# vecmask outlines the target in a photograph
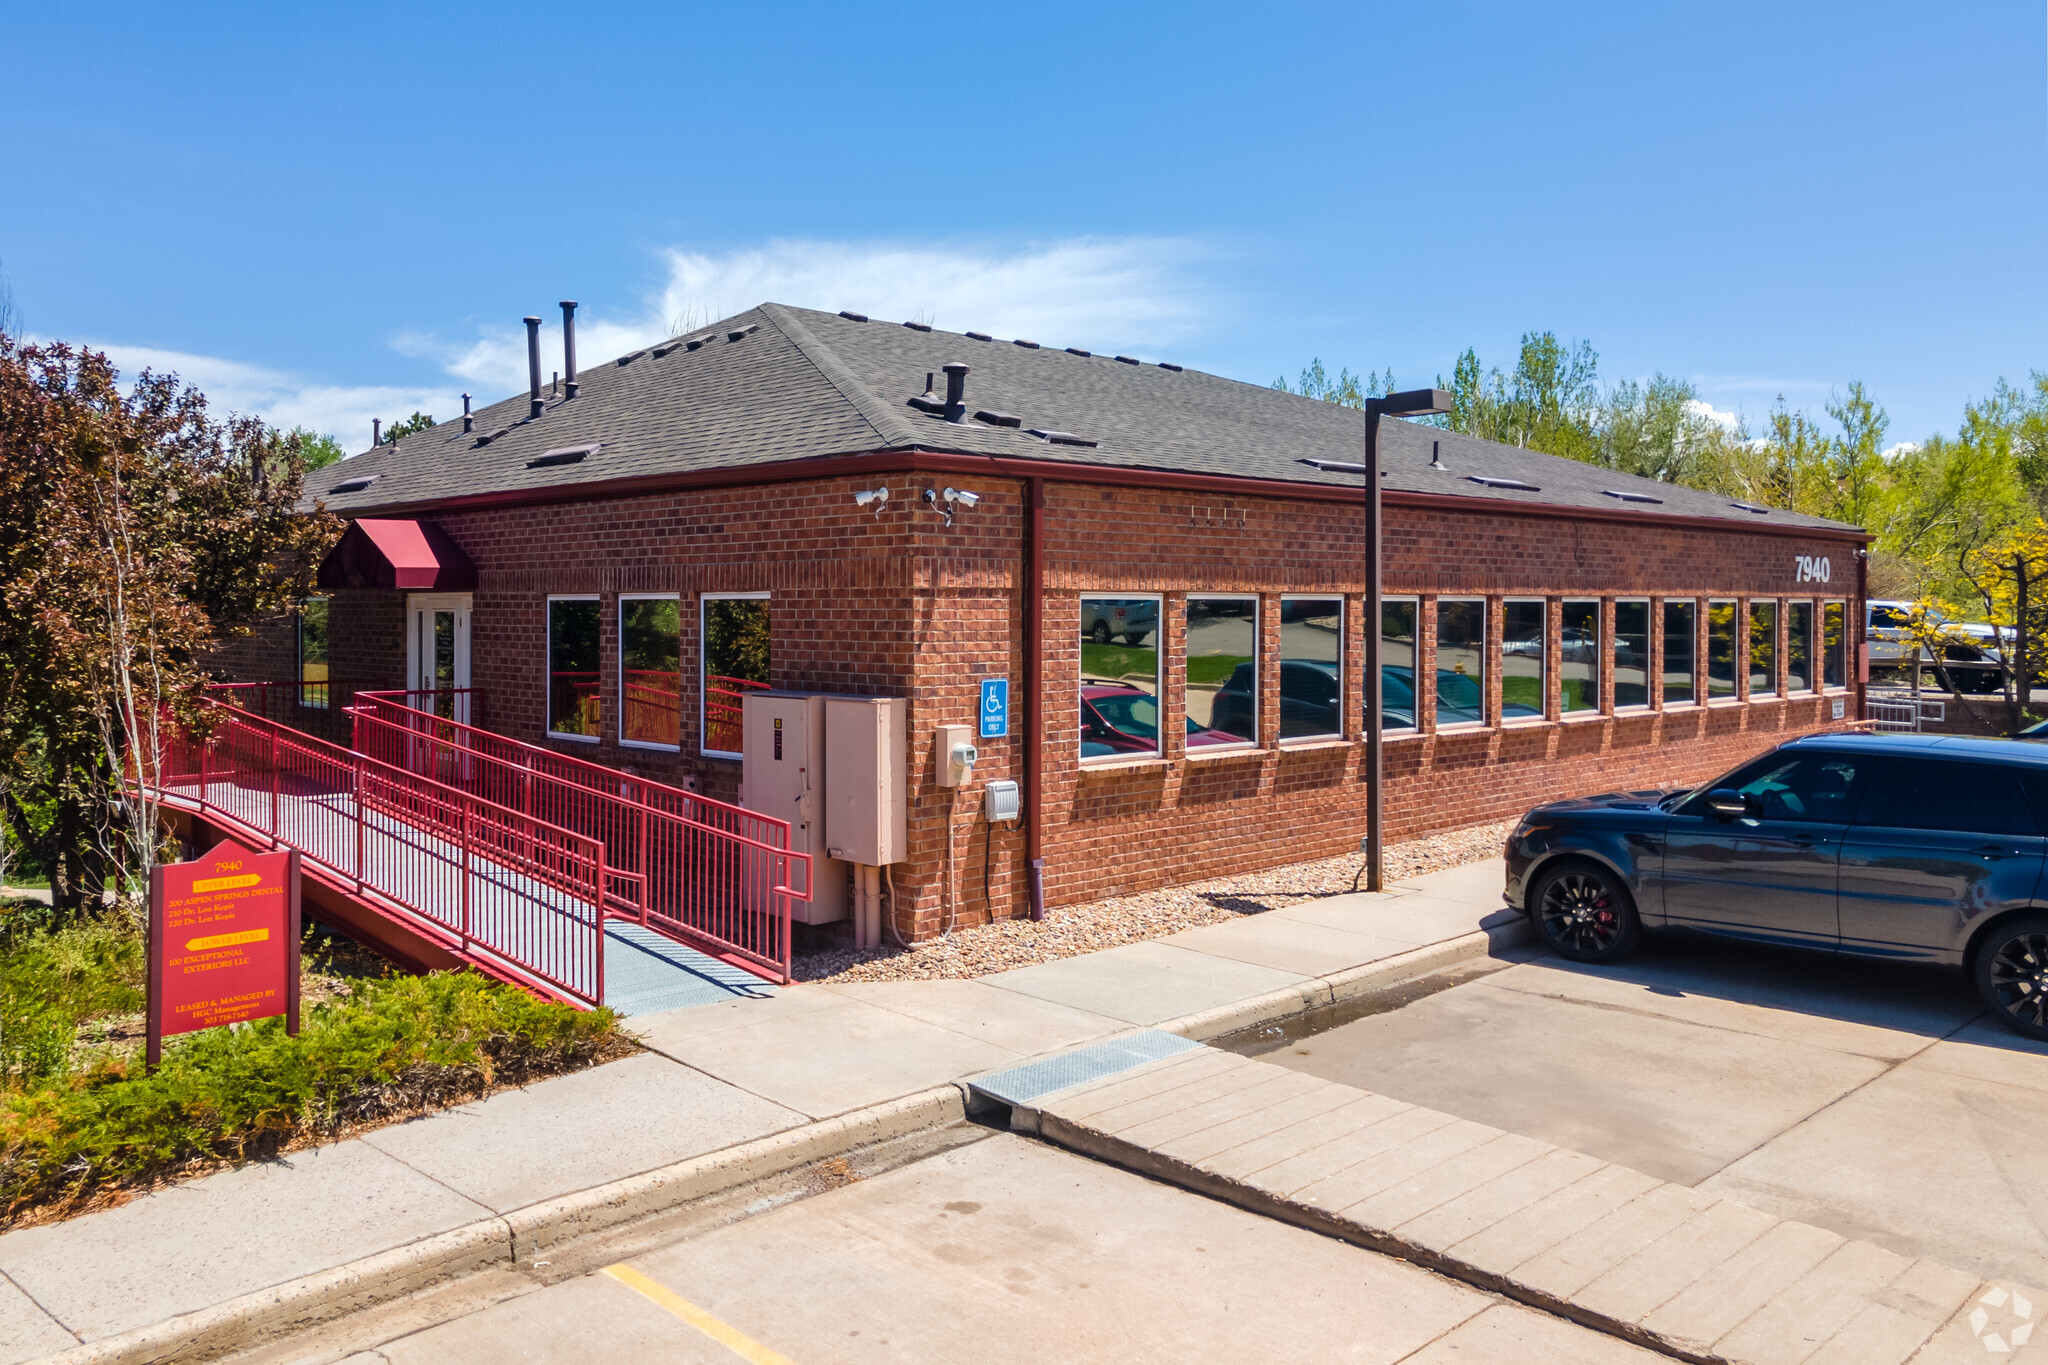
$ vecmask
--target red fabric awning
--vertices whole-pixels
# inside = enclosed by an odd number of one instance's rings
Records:
[[[357,519],[350,526],[319,567],[316,582],[321,589],[379,588],[418,591],[472,591],[478,576],[473,562],[439,527],[430,522],[388,519]]]

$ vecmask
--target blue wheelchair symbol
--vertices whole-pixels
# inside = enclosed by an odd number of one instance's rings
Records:
[[[1007,736],[1008,730],[1008,679],[985,679],[980,682],[980,706],[979,737],[985,739]]]

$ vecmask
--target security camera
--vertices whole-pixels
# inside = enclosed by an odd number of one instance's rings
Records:
[[[855,492],[853,496],[855,504],[859,507],[874,506],[878,518],[889,497],[889,488],[883,487],[875,489]]]
[[[970,508],[976,506],[981,499],[981,495],[965,490],[958,490],[950,487],[944,490],[943,497],[950,504],[958,504]]]

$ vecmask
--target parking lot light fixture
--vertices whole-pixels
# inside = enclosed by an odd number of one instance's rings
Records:
[[[1383,625],[1382,522],[1378,428],[1380,416],[1409,416],[1452,411],[1451,393],[1435,388],[1405,391],[1365,400],[1366,567],[1367,595],[1365,610],[1365,698],[1367,809],[1366,857],[1367,889],[1374,892],[1384,891],[1383,715],[1382,640]],[[1422,700],[1419,652],[1415,661],[1417,708]]]

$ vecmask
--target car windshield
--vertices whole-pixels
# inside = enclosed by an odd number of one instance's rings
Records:
[[[1095,697],[1091,699],[1093,706],[1108,724],[1119,731],[1138,738],[1156,739],[1158,732],[1158,708],[1156,699],[1148,694],[1132,692]]]

